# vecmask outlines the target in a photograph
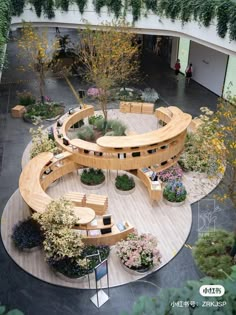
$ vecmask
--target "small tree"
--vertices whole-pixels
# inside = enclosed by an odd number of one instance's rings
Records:
[[[131,33],[127,24],[120,22],[116,23],[108,24],[103,24],[100,30],[93,30],[91,26],[88,26],[84,29],[80,31],[80,42],[78,48],[78,52],[81,62],[85,67],[85,77],[87,81],[95,84],[99,91],[98,97],[100,105],[104,115],[105,121],[107,121],[107,113],[108,91],[118,84],[122,84],[134,77],[139,67],[138,62],[138,45],[135,44],[134,34]]]
[[[20,56],[24,56],[25,59],[26,55],[28,60],[27,68],[35,73],[38,79],[39,85],[39,90],[42,103],[44,103],[45,87],[45,77],[46,73],[50,68],[51,61],[52,59],[52,55],[53,51],[57,48],[59,44],[57,38],[54,42],[50,43],[48,39],[47,29],[41,32],[37,31],[32,27],[31,23],[24,22],[23,24],[22,33],[21,37],[18,42],[18,46],[20,51]],[[21,67],[22,70],[25,70],[24,67]]]
[[[52,201],[47,207],[45,211],[41,214],[36,213],[32,217],[39,222],[44,233],[45,239],[43,244],[47,259],[53,258],[55,260],[59,260],[66,257],[72,258],[78,263],[83,266],[87,265],[85,259],[81,259],[81,255],[84,247],[84,243],[82,241],[82,236],[73,230],[73,226],[77,223],[78,219],[75,215],[73,211],[73,206],[71,202],[63,198]]]

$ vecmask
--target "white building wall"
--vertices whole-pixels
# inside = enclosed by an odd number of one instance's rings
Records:
[[[148,13],[146,17],[144,15],[137,21],[133,27],[133,30],[137,33],[160,35],[165,35],[179,37],[186,37],[194,41],[231,55],[236,55],[236,41],[230,42],[227,36],[224,40],[217,35],[216,25],[212,24],[207,28],[194,21],[187,23],[183,25],[181,21],[176,21],[174,22],[169,19],[155,15],[155,14]],[[20,26],[23,20],[32,22],[42,26],[42,25],[63,27],[76,28],[83,25],[87,22],[97,27],[104,21],[111,21],[115,18],[113,14],[109,15],[106,8],[102,10],[100,16],[95,12],[92,4],[92,0],[88,0],[88,5],[83,15],[81,15],[76,4],[70,6],[70,10],[67,12],[56,10],[55,18],[50,20],[42,15],[39,19],[30,5],[25,9],[23,14],[19,17],[12,17],[12,30]],[[132,16],[131,12],[128,12],[126,18],[132,25]]]
[[[178,57],[178,52],[179,42],[179,38],[173,37],[172,40],[172,45],[171,58],[171,62],[170,66],[173,70],[175,65],[175,64]]]
[[[224,82],[225,74],[227,63],[228,56],[220,52],[199,44],[191,41],[189,58],[189,62],[193,64],[193,79],[213,92],[221,96]]]

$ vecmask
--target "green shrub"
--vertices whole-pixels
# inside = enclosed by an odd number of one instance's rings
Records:
[[[187,195],[187,194],[186,190],[184,186],[180,181],[176,180],[168,183],[167,184],[164,189],[163,193],[163,197],[167,200],[171,202],[181,202],[185,200]]]
[[[28,92],[24,90],[23,92],[17,92],[17,96],[19,100],[19,104],[25,106],[26,106],[30,105],[35,104],[36,100],[36,99],[32,94],[31,92]]]
[[[226,274],[230,274],[231,268],[233,264],[233,258],[229,255],[234,243],[234,238],[233,234],[227,231],[221,230],[217,230],[215,231],[210,231],[202,236],[196,243],[193,249],[193,256],[197,265],[201,272],[213,278],[219,279],[226,278]]]
[[[81,175],[81,181],[82,183],[90,186],[97,185],[101,184],[105,179],[105,176],[102,170],[100,169],[96,169],[90,168],[88,169],[84,169]]]
[[[86,125],[82,126],[78,131],[77,134],[78,138],[86,141],[90,141],[94,140],[95,137],[94,132],[92,127],[88,125]]]
[[[106,132],[104,136],[116,136],[116,135],[114,131],[108,131],[107,134]]]
[[[104,131],[105,124],[105,120],[101,115],[101,117],[97,119],[94,121],[94,125],[98,131]]]
[[[89,124],[95,126],[96,125],[96,121],[99,120],[103,119],[103,116],[101,115],[93,115],[92,117],[91,115],[88,119]]]
[[[127,128],[121,121],[117,120],[109,120],[108,119],[106,128],[107,130],[112,129],[110,130],[114,132],[114,136],[124,136],[125,134],[125,132]]]
[[[117,189],[124,191],[128,191],[134,188],[135,187],[135,183],[133,177],[129,176],[126,174],[119,176],[116,177],[115,185]]]
[[[46,119],[53,118],[64,113],[64,108],[60,105],[56,103],[52,102],[50,102],[48,103],[41,104],[41,103],[32,104],[27,106],[27,111],[24,115],[24,118],[34,121],[35,117],[39,117],[42,119]]]

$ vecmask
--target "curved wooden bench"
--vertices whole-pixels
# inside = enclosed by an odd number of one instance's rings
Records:
[[[147,188],[149,193],[149,195],[152,201],[160,201],[162,198],[162,192],[161,185],[159,185],[156,183],[152,181],[148,175],[148,173],[143,171],[142,169],[138,169],[137,172],[137,176],[144,184]]]
[[[55,139],[60,147],[73,154],[72,158],[75,163],[85,166],[103,169],[128,170],[137,169],[152,165],[156,165],[158,171],[163,170],[175,164],[184,147],[185,137],[187,132],[187,128],[191,121],[191,116],[183,112],[175,106],[168,107],[168,114],[171,118],[165,127],[154,131],[139,135],[131,135],[124,137],[102,137],[98,139],[96,144],[78,139],[68,140],[68,145],[63,144],[63,138],[67,137],[66,133],[69,127],[85,116],[93,113],[93,107],[88,105],[86,107],[73,114],[66,117],[62,127],[59,128],[62,133],[62,138],[58,137],[56,125],[54,128]],[[122,160],[120,156],[124,157]]]

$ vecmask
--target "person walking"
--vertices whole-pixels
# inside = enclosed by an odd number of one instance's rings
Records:
[[[176,81],[178,81],[178,77],[180,70],[181,66],[180,61],[180,59],[177,59],[174,67],[175,71],[176,79]]]
[[[189,84],[190,82],[191,76],[192,78],[193,68],[192,63],[190,63],[187,67],[185,71],[187,83]]]

